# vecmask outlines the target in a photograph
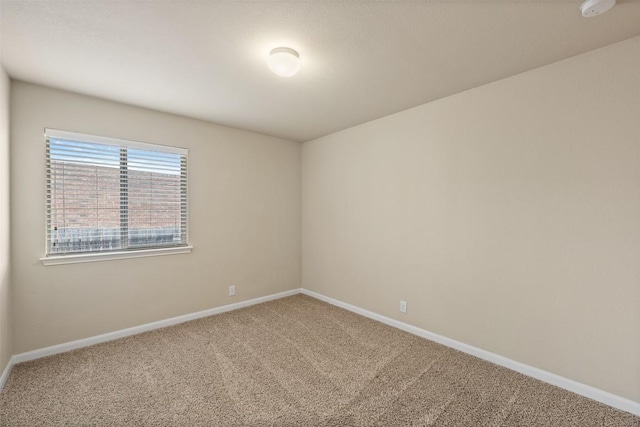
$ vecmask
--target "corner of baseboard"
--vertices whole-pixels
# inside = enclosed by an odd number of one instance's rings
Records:
[[[128,336],[134,335],[156,329],[177,324],[196,319],[242,308],[298,294],[303,294],[413,334],[436,342],[528,376],[553,385],[624,411],[640,416],[640,403],[633,401],[576,381],[516,361],[505,357],[434,333],[417,327],[361,308],[303,288],[295,288],[290,290],[245,301],[142,325],[101,335],[14,355],[9,359],[0,378],[0,391],[1,393],[15,364],[32,360]]]
[[[2,392],[10,374],[14,364],[15,364],[15,356],[11,356],[8,361],[0,377],[0,393]]]

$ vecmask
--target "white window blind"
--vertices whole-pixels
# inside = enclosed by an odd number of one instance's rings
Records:
[[[182,246],[187,246],[187,150],[183,149],[46,129],[46,187],[47,209],[46,256],[151,249]]]

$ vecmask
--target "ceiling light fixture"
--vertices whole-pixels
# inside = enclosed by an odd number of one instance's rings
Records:
[[[589,18],[590,17],[594,17],[606,12],[612,8],[616,4],[616,0],[585,0],[580,7],[581,12],[583,17]]]
[[[279,76],[284,77],[289,77],[294,75],[300,70],[300,60],[298,52],[293,49],[285,47],[279,47],[271,50],[268,60],[268,65],[271,70],[272,71]]]

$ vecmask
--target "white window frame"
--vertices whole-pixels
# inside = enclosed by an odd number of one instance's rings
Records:
[[[58,255],[47,255],[49,240],[48,242],[49,225],[45,217],[45,255],[39,259],[45,266],[65,264],[114,260],[190,253],[193,248],[190,244],[189,221],[190,212],[189,205],[189,167],[187,166],[186,236],[186,245],[154,248],[134,248],[116,251],[73,253]],[[186,156],[188,165],[188,149],[184,148],[105,137],[53,129],[45,128],[44,136],[45,142],[50,138],[54,138],[84,141],[100,144],[123,146],[145,150],[156,150],[168,153],[174,153]],[[48,205],[48,195],[45,195],[45,213]]]

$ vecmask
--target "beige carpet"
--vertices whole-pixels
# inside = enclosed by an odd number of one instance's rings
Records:
[[[287,298],[15,366],[0,397],[0,426],[96,425],[143,426],[455,426],[640,426],[639,418],[437,344],[417,337],[302,295]]]

